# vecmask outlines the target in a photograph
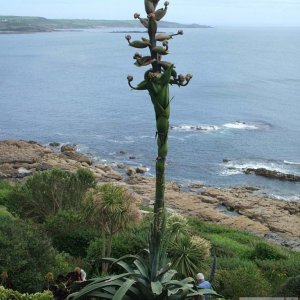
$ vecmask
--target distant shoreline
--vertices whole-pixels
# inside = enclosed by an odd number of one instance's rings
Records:
[[[0,34],[19,34],[28,33],[51,32],[61,31],[63,30],[68,31],[90,29],[117,28],[144,28],[138,21],[134,20],[100,20],[78,19],[49,19],[41,17],[5,16],[0,16]],[[206,25],[192,24],[185,24],[173,22],[169,22],[161,21],[159,24],[161,28],[201,28],[199,29],[212,28]]]

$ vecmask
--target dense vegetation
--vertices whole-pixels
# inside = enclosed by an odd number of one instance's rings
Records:
[[[5,280],[9,280],[12,288],[22,293],[28,292],[33,293],[42,291],[45,286],[45,275],[50,271],[56,276],[73,270],[78,264],[87,271],[89,278],[101,274],[102,264],[101,260],[103,241],[108,235],[102,236],[98,225],[87,216],[85,206],[91,189],[95,184],[93,176],[87,170],[81,170],[74,174],[69,174],[59,169],[36,174],[23,183],[13,184],[3,180],[0,181],[0,282],[5,286]],[[179,272],[185,276],[200,271],[204,272],[209,278],[213,255],[217,256],[217,266],[213,281],[213,288],[228,299],[237,299],[241,296],[299,296],[300,253],[292,252],[282,247],[272,245],[251,234],[212,224],[192,218],[185,219],[177,215],[171,217],[167,225],[171,237],[168,258]],[[112,236],[111,256],[118,257],[128,254],[137,254],[147,247],[151,214],[149,210],[142,219],[143,221],[122,229]],[[33,195],[45,196],[44,200],[52,208],[59,194],[61,201],[57,209],[43,210],[42,215],[36,204],[37,199]],[[194,258],[190,271],[184,267],[186,257]],[[72,195],[74,188],[81,193],[81,197],[67,198],[66,194]],[[0,299],[9,299],[7,290],[0,289]],[[49,294],[38,294],[37,299],[49,299]],[[207,253],[207,247],[200,248],[203,242],[211,249]],[[49,193],[55,186],[55,193]],[[5,273],[9,278],[3,278]],[[114,272],[119,272],[117,267]],[[70,205],[73,199],[74,205]]]

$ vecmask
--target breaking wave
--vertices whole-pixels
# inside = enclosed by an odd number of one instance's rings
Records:
[[[261,122],[252,122],[237,121],[233,122],[227,123],[220,125],[194,125],[188,124],[176,125],[172,125],[170,126],[171,130],[182,132],[213,132],[225,130],[265,130],[271,128],[271,125],[267,123]]]

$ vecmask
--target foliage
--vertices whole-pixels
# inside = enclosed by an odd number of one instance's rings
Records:
[[[6,207],[0,205],[0,218],[10,218],[10,219],[14,218],[12,214],[11,213],[7,211]]]
[[[162,300],[167,299],[171,300],[180,299],[192,299],[194,296],[202,294],[216,294],[213,290],[200,290],[197,292],[194,288],[194,282],[193,278],[186,278],[182,280],[176,280],[172,278],[178,273],[174,270],[170,269],[170,264],[161,270],[160,270],[155,278],[151,279],[151,270],[149,266],[149,261],[146,261],[139,256],[128,255],[118,259],[106,259],[109,261],[125,270],[126,273],[100,278],[96,278],[86,282],[81,290],[70,295],[69,300],[89,299],[93,298],[98,299],[131,300],[150,299]]]
[[[60,274],[66,274],[70,272],[70,270],[73,270],[77,265],[78,264],[74,261],[73,257],[66,253],[62,252],[61,253],[57,253],[55,256],[53,265],[51,269],[51,270],[55,277],[56,277]]]
[[[30,294],[26,293],[27,294],[22,294],[16,291],[9,289],[4,289],[4,288],[0,286],[0,300],[52,300],[53,298],[53,296],[51,292],[45,291],[41,293]]]
[[[83,214],[77,211],[69,210],[61,210],[54,216],[48,217],[44,225],[47,232],[52,239],[53,245],[58,251],[66,252],[75,257],[85,257],[90,243],[93,240],[99,235],[97,231],[89,226],[86,222]]]
[[[112,243],[112,257],[121,257],[128,254],[137,254],[139,253],[148,247],[149,221],[145,216],[142,222],[127,229],[113,236]],[[98,250],[102,248],[102,239],[98,238],[91,242],[88,249],[86,258],[86,262],[90,265],[90,273],[96,275],[101,271],[101,260],[102,256],[100,251]]]
[[[53,169],[48,171],[36,173],[32,176],[23,184],[18,185],[7,202],[7,206],[9,210],[18,214],[24,218],[31,218],[38,222],[44,222],[47,217],[55,215],[60,209],[80,209],[81,205],[81,200],[88,189],[95,186],[95,179],[92,173],[86,169],[79,169],[76,173],[72,174],[59,169]]]
[[[132,224],[140,220],[140,212],[137,206],[137,199],[124,187],[111,184],[104,184],[103,186],[98,186],[89,193],[86,198],[87,214],[89,221],[97,227],[101,234],[102,242],[102,251],[101,253],[102,257],[111,257],[112,239],[115,234]],[[107,271],[107,264],[103,262],[102,269],[103,273]]]
[[[265,242],[260,242],[255,245],[254,249],[250,254],[249,258],[251,259],[270,260],[276,260],[284,258],[286,258],[286,256],[280,248],[273,245],[271,245]]]
[[[201,270],[207,269],[207,265],[210,254],[210,243],[206,240],[198,236],[183,236],[171,242],[168,248],[168,254],[172,262],[172,267],[185,277],[192,277],[196,274]]]
[[[277,295],[289,297],[294,296],[300,296],[300,275],[297,276],[288,278],[285,282],[280,288],[277,294]]]
[[[241,297],[259,297],[270,296],[272,291],[271,285],[263,276],[259,269],[254,264],[250,265],[246,266],[242,266],[231,270],[227,269],[224,269],[217,272],[216,279],[215,290],[220,291],[225,298],[233,299],[237,299],[237,300]]]
[[[0,267],[0,271],[6,271],[13,287],[20,292],[35,292],[41,290],[44,275],[50,270],[54,263],[55,253],[47,236],[36,226],[20,220],[16,220],[8,218],[0,218],[0,246],[1,252]]]
[[[0,180],[0,205],[6,206],[6,204],[8,200],[13,189],[13,187],[8,181],[4,180]]]

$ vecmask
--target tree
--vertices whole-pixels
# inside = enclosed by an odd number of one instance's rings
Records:
[[[7,272],[9,278],[10,278],[13,288],[21,292],[36,292],[41,290],[44,276],[47,272],[51,271],[55,263],[55,252],[50,241],[44,233],[35,225],[25,222],[21,220],[17,220],[12,218],[0,217],[0,247],[1,251],[0,260],[0,272]]]
[[[91,223],[97,227],[100,233],[102,240],[102,248],[101,257],[111,257],[112,239],[114,235],[131,224],[138,221],[140,218],[140,213],[138,208],[136,199],[128,190],[123,187],[110,184],[105,184],[101,186],[98,186],[87,195],[87,207],[88,205],[87,215]],[[103,261],[102,268],[102,272],[107,272],[108,264]]]
[[[44,222],[47,217],[55,215],[59,210],[64,209],[77,210],[81,209],[81,201],[88,189],[95,186],[95,176],[88,170],[84,169],[80,169],[75,173],[72,174],[59,169],[53,169],[48,171],[36,173],[23,184],[18,185],[10,195],[10,197],[6,204],[9,211],[14,212],[24,218],[31,218],[37,222]]]

